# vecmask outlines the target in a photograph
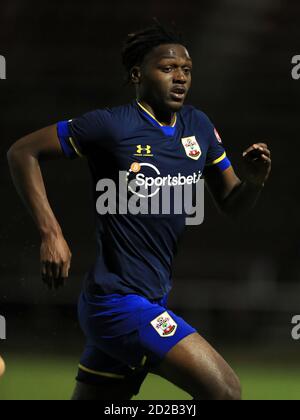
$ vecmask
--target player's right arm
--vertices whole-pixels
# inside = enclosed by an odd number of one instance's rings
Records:
[[[71,253],[68,245],[63,235],[62,230],[53,212],[49,203],[40,166],[41,161],[62,158],[64,154],[61,147],[57,132],[57,126],[53,125],[26,136],[15,143],[8,152],[7,156],[12,177],[16,188],[18,192],[32,216],[41,236],[41,250],[40,254],[41,264],[41,269],[44,281],[51,287],[60,285],[63,279],[68,278],[71,261]]]

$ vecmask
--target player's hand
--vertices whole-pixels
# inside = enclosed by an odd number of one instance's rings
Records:
[[[0,355],[0,377],[4,374],[5,370],[5,365],[4,361]]]
[[[265,183],[268,179],[270,175],[272,163],[271,158],[271,153],[269,149],[267,144],[263,143],[257,143],[248,148],[243,154],[246,181],[258,187],[263,187]]]
[[[68,277],[71,264],[72,255],[68,245],[62,235],[55,235],[51,234],[43,237],[41,247],[40,258],[41,256],[41,270],[43,282],[47,285],[50,290],[54,288],[57,289],[64,286],[64,282]]]

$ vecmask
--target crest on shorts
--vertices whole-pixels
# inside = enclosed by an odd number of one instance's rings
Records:
[[[169,312],[164,312],[164,313],[152,321],[151,324],[158,334],[162,337],[170,337],[175,335],[177,328],[177,324],[168,313]]]
[[[182,138],[182,143],[185,149],[185,151],[188,157],[194,160],[198,160],[202,155],[202,152],[200,147],[195,136],[191,136],[193,137]]]

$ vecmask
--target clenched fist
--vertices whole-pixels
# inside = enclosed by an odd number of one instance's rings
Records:
[[[67,243],[62,235],[55,235],[52,234],[45,236],[42,240],[40,256],[41,254],[41,271],[43,280],[50,290],[54,288],[57,289],[64,285],[64,281],[68,278],[70,269],[72,256],[71,252]]]

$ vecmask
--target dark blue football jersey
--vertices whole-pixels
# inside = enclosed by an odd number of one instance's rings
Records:
[[[165,126],[160,123],[139,103],[135,102],[111,109],[97,110],[75,119],[58,123],[57,130],[62,149],[68,158],[83,157],[87,158],[92,176],[94,187],[95,208],[97,201],[97,183],[104,178],[114,180],[117,186],[120,179],[119,175],[121,171],[129,175],[136,175],[140,182],[155,180],[156,185],[168,184],[170,188],[183,182],[194,184],[198,182],[207,166],[211,166],[217,171],[225,171],[231,166],[217,131],[205,114],[191,106],[185,106],[175,115],[171,126]],[[99,292],[104,295],[121,294],[137,294],[152,300],[160,299],[170,292],[172,285],[172,266],[179,240],[185,229],[186,214],[166,214],[111,214],[101,215],[96,211],[97,259],[88,276],[91,282],[95,283]]]

